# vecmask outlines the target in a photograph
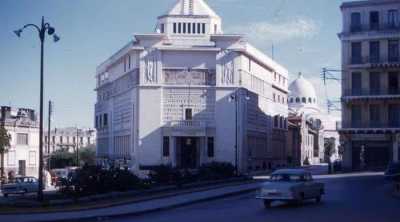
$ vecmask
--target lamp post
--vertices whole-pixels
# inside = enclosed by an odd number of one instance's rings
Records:
[[[21,34],[25,28],[31,27],[37,30],[39,36],[41,47],[41,52],[40,75],[40,104],[39,135],[39,179],[38,200],[41,201],[43,200],[43,98],[43,94],[44,83],[43,85],[44,75],[43,76],[44,68],[43,62],[44,52],[44,45],[46,34],[53,37],[54,42],[61,40],[55,33],[55,29],[48,23],[44,23],[44,17],[42,17],[41,25],[40,27],[34,24],[28,24],[24,26],[20,29],[13,32],[19,37],[21,37]]]

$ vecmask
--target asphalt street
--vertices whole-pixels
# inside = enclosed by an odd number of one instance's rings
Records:
[[[359,222],[357,221],[370,222],[396,222],[400,221],[400,199],[396,199],[390,195],[390,185],[384,183],[382,176],[374,176],[370,177],[360,177],[342,178],[322,179],[326,187],[326,193],[321,204],[314,201],[308,201],[299,205],[290,205],[282,203],[276,203],[271,209],[265,209],[261,201],[254,198],[255,193],[251,193],[188,206],[139,216],[123,217],[103,220],[103,221],[128,222],[176,222],[180,221],[201,222],[224,222],[232,221],[255,222],[278,221],[314,222],[344,221]]]

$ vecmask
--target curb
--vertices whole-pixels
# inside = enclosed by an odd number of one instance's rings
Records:
[[[224,198],[243,194],[252,192],[258,189],[258,187],[256,188],[248,188],[243,190],[217,195],[211,197],[207,197],[194,200],[187,201],[182,203],[170,205],[168,206],[151,209],[139,211],[120,214],[117,213],[113,214],[106,214],[94,216],[90,216],[70,219],[52,220],[53,221],[59,222],[90,221],[96,220],[97,221],[101,221],[106,220],[112,218],[116,218],[132,216],[138,216],[150,213],[156,212],[163,211],[176,208],[195,204]]]

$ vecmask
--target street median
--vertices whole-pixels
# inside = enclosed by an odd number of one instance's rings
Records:
[[[3,221],[19,221],[23,222],[44,221],[78,221],[121,216],[134,215],[138,215],[156,211],[168,209],[230,196],[250,192],[255,190],[261,185],[251,180],[239,179],[228,182],[222,183],[223,182],[206,185],[197,185],[193,184],[186,187],[168,191],[160,191],[145,195],[132,197],[126,197],[133,194],[122,193],[120,194],[99,195],[86,198],[86,203],[85,201],[73,204],[62,203],[62,201],[54,202],[46,206],[36,207],[19,208],[3,206],[1,207],[0,218]],[[23,216],[20,212],[24,212]]]

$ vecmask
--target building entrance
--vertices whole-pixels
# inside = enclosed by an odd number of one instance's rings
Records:
[[[200,139],[193,137],[178,137],[177,140],[177,148],[176,152],[177,156],[177,165],[179,168],[186,169],[194,169],[198,167],[199,163],[198,140]]]

